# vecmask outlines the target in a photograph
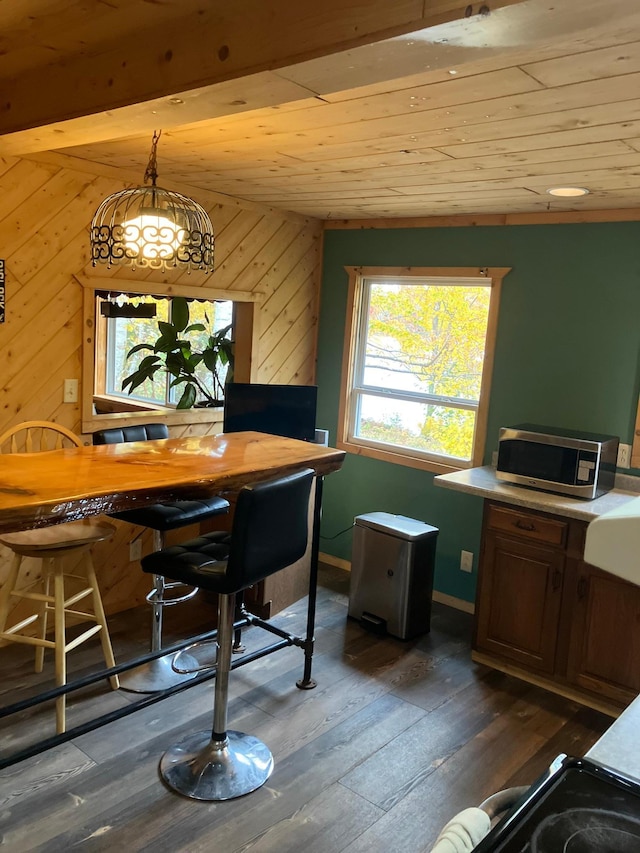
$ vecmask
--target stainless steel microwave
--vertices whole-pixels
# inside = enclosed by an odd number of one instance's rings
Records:
[[[614,436],[571,431],[532,424],[520,424],[515,426],[500,428],[496,477],[500,480],[537,489],[585,499],[593,499],[612,489],[614,485],[619,438]]]

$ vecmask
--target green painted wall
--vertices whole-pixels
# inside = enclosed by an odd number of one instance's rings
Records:
[[[512,267],[503,285],[489,416],[485,463],[496,448],[499,427],[524,421],[619,435],[624,444],[632,441],[639,381],[640,301],[640,223],[591,224],[415,229],[329,230],[325,233],[317,373],[319,389],[318,426],[330,430],[330,443],[335,443],[347,289],[345,266],[431,266]],[[480,537],[482,500],[435,487],[430,473],[348,454],[343,470],[326,478],[321,551],[348,560],[351,556],[351,531],[332,538],[352,523],[355,515],[382,510],[419,519],[439,527],[435,589],[469,601],[474,598]],[[461,549],[475,553],[473,575],[458,570]]]

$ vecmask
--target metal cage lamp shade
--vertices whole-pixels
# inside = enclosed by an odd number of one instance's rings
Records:
[[[179,193],[156,186],[156,148],[160,134],[154,132],[151,153],[144,180],[152,179],[152,186],[141,186],[116,192],[102,201],[93,218],[90,229],[92,264],[103,263],[164,270],[169,266],[212,272],[214,267],[214,228],[205,209],[194,200]]]

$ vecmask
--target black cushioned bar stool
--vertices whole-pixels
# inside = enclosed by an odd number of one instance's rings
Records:
[[[210,498],[199,500],[184,500],[159,504],[155,504],[111,514],[113,518],[153,530],[153,550],[163,549],[165,532],[200,522],[228,511],[230,503],[217,495]],[[121,675],[120,682],[123,688],[134,692],[147,693],[167,689],[187,679],[193,678],[195,674],[176,673],[171,666],[173,655],[158,658]],[[198,591],[197,586],[181,594],[167,595],[168,591],[185,585],[172,579],[167,583],[162,575],[154,575],[152,589],[146,599],[152,605],[151,652],[162,650],[162,627],[164,607],[181,603],[191,599]],[[97,445],[136,441],[166,439],[170,436],[166,424],[148,424],[106,429],[93,433],[93,444]]]
[[[309,498],[314,472],[309,469],[285,477],[244,487],[239,493],[231,533],[214,532],[142,558],[143,571],[167,576],[218,594],[217,663],[212,731],[193,734],[172,747],[161,757],[160,770],[162,777],[171,788],[193,799],[212,801],[226,800],[244,795],[260,787],[273,771],[273,758],[267,746],[252,735],[227,730],[228,685],[234,629],[235,598],[237,593],[292,564],[303,555],[307,547]]]

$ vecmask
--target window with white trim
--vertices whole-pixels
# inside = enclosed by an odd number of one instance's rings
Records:
[[[344,356],[338,446],[353,452],[436,471],[455,470],[481,464],[486,430],[486,418],[501,280],[509,269],[350,268],[350,306]]]

